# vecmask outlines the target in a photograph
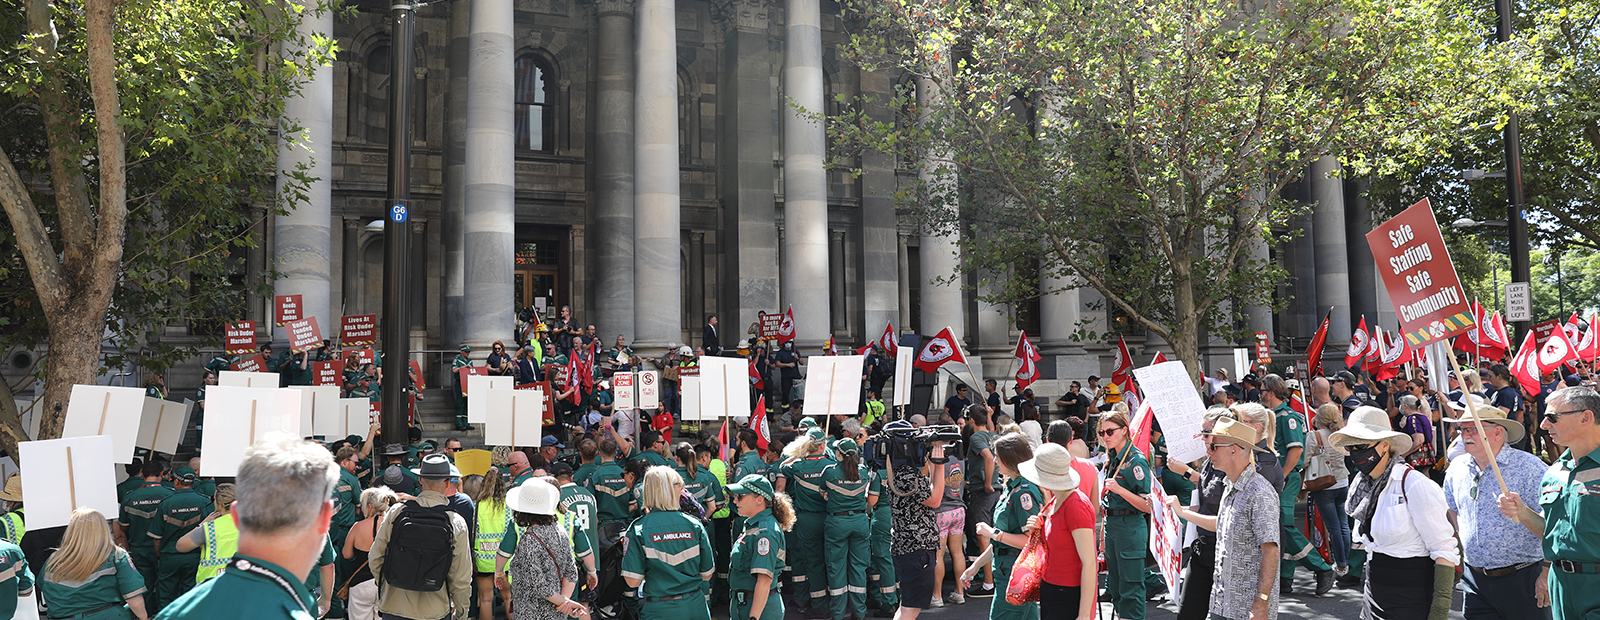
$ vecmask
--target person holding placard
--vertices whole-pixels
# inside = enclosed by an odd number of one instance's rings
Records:
[[[1446,423],[1458,425],[1461,442],[1466,453],[1450,462],[1443,486],[1449,516],[1457,526],[1467,570],[1462,573],[1465,595],[1463,609],[1468,617],[1551,618],[1547,585],[1550,566],[1544,564],[1541,538],[1499,512],[1497,485],[1490,459],[1495,460],[1509,490],[1528,496],[1538,495],[1547,466],[1535,455],[1509,447],[1526,432],[1523,426],[1506,418],[1501,409],[1473,402],[1471,411],[1457,418],[1443,418]],[[1534,511],[1542,517],[1542,506]]]
[[[468,344],[460,344],[458,355],[452,360],[451,367],[452,382],[455,407],[455,430],[460,431],[470,430],[471,428],[468,418],[465,392],[460,373],[460,369],[472,366],[472,362],[468,356],[472,349]]]
[[[196,491],[194,486],[198,479],[194,470],[187,466],[180,466],[173,472],[174,492],[158,505],[158,520],[150,535],[156,539],[159,550],[157,578],[154,582],[147,581],[147,586],[155,590],[155,598],[163,604],[174,601],[193,588],[200,559],[199,551],[178,552],[177,543],[196,528],[211,512],[212,500]]]
[[[231,509],[238,521],[237,550],[220,575],[201,584],[166,607],[158,617],[162,620],[195,620],[236,617],[245,609],[251,619],[292,618],[297,620],[318,617],[318,605],[304,583],[328,545],[326,533],[334,511],[331,494],[340,477],[331,454],[318,445],[296,439],[264,440],[245,450],[237,470],[237,500]]]
[[[128,618],[149,619],[143,596],[146,591],[145,582],[126,551],[116,544],[102,514],[92,509],[80,508],[72,512],[59,549],[43,567],[38,585],[42,598],[48,601],[51,617],[78,620],[124,620]]]
[[[1098,433],[1109,454],[1108,468],[1113,472],[1105,483],[1102,499],[1105,518],[1105,557],[1107,572],[1107,592],[1118,615],[1127,620],[1144,620],[1146,613],[1146,586],[1144,578],[1144,561],[1148,548],[1148,518],[1151,475],[1146,456],[1132,443],[1130,423],[1126,414],[1118,412],[1103,416]]]

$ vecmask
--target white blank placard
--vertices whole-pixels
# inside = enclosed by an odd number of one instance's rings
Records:
[[[338,404],[341,392],[337,386],[293,386],[289,388],[300,392],[300,431],[306,436],[321,436],[329,440],[343,437],[344,420],[341,409]]]
[[[895,369],[892,406],[909,406],[911,402],[912,382],[915,347],[907,346],[902,346],[897,349],[895,359]]]
[[[208,388],[202,442],[202,475],[209,477],[235,477],[245,449],[275,433],[283,433],[295,438],[302,437],[299,426],[301,392],[295,389],[251,388],[219,385]]]
[[[523,390],[505,389],[490,389],[484,399],[486,407],[485,442],[490,445],[504,445],[514,447],[539,447],[542,436],[542,425],[545,394],[541,388]]]
[[[131,463],[134,455],[135,443],[144,410],[144,389],[140,388],[87,385],[73,385],[67,413],[62,428],[62,438],[108,435],[114,439],[110,454],[116,463]]]
[[[338,402],[339,415],[341,430],[337,433],[340,438],[353,434],[365,437],[372,423],[372,415],[370,405],[370,399],[365,397],[356,398],[340,398]]]
[[[515,377],[503,376],[487,376],[473,375],[468,377],[467,392],[467,414],[469,423],[486,423],[486,416],[487,394],[489,390],[501,389],[510,390],[515,387]]]
[[[79,507],[93,508],[109,519],[117,518],[120,508],[117,498],[113,458],[113,438],[104,435],[19,443],[19,453],[26,466],[21,477],[28,525],[33,530],[66,525],[72,512]]]
[[[861,378],[865,356],[809,356],[807,360],[808,370],[804,392],[803,416],[838,415],[855,415],[860,404],[861,390]]]
[[[700,412],[701,402],[700,393],[701,377],[697,375],[684,376],[680,374],[679,383],[679,393],[680,417],[684,420],[701,420]]]
[[[217,385],[224,386],[239,387],[280,388],[279,373],[253,372],[244,372],[223,370],[219,373]]]
[[[706,357],[701,359],[698,389],[700,404],[698,412],[701,420],[721,420],[728,417],[740,420],[748,419],[750,414],[749,391],[749,364],[740,358]]]
[[[142,417],[135,445],[141,448],[151,449],[162,454],[175,454],[179,444],[187,427],[189,409],[185,404],[145,396]]]

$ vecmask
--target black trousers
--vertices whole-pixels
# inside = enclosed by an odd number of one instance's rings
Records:
[[[1187,553],[1188,561],[1182,583],[1177,620],[1206,620],[1209,616],[1209,604],[1214,581],[1215,557],[1215,545],[1214,540],[1199,539],[1193,543]]]
[[[1073,620],[1078,616],[1081,594],[1081,587],[1061,586],[1041,581],[1039,606],[1040,620]]]
[[[1382,620],[1412,620],[1428,617],[1432,603],[1435,562],[1430,557],[1398,558],[1379,553],[1371,553],[1365,574],[1364,597],[1371,606],[1373,617]]]

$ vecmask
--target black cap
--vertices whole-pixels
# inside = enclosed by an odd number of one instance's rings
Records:
[[[1349,385],[1354,385],[1356,381],[1354,374],[1347,370],[1343,370],[1336,373],[1330,378],[1330,382],[1343,382]]]
[[[1092,382],[1099,381],[1100,377],[1096,375],[1090,375],[1086,380]]]
[[[549,466],[549,471],[550,475],[558,477],[564,475],[570,475],[573,473],[573,469],[570,464],[559,461]]]

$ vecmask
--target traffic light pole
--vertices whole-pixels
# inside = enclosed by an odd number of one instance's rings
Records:
[[[1507,214],[1511,276],[1511,282],[1530,282],[1529,241],[1527,223],[1523,216],[1525,203],[1520,162],[1520,135],[1518,114],[1511,110],[1504,131],[1506,177],[1508,193]],[[1503,44],[1509,42],[1512,31],[1512,8],[1509,0],[1496,0],[1495,4],[1498,21],[1496,33],[1497,41]],[[1532,321],[1518,321],[1513,323],[1516,332],[1511,335],[1511,344],[1520,343],[1530,326]]]
[[[388,118],[389,130],[388,202],[384,225],[384,266],[382,314],[380,318],[383,358],[386,363],[386,377],[381,386],[381,420],[382,443],[407,443],[409,406],[406,391],[409,386],[409,301],[410,247],[409,220],[412,215],[409,187],[411,162],[412,83],[415,17],[415,5],[408,0],[396,0],[391,7],[391,65],[389,89],[390,107]]]

